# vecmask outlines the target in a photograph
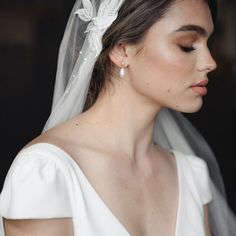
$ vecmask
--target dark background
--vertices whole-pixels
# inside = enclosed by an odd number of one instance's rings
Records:
[[[0,102],[1,159],[0,166],[0,190],[9,168],[17,152],[27,143],[40,134],[45,123],[50,113],[57,62],[58,51],[68,17],[75,0],[1,0],[0,7]],[[204,106],[199,112],[186,115],[190,120],[200,131],[212,148],[218,160],[223,176],[229,203],[236,213],[236,188],[235,184],[236,174],[234,163],[235,156],[236,108],[236,33],[235,27],[236,13],[236,1],[223,0],[219,2],[219,25],[217,29],[217,37],[213,49],[213,54],[218,64],[218,70],[210,75],[209,92],[204,99]]]

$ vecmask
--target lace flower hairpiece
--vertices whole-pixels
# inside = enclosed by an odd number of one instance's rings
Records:
[[[103,1],[99,7],[97,15],[90,0],[82,0],[83,6],[85,8],[76,10],[74,14],[77,14],[80,18],[81,19],[86,22],[90,22],[87,27],[85,33],[89,33],[88,37],[89,43],[91,47],[91,50],[95,52],[95,57],[97,57],[101,51],[102,49],[102,37],[104,33],[110,25],[114,22],[118,15],[117,11],[114,9],[117,9],[117,5],[120,1],[111,0]]]

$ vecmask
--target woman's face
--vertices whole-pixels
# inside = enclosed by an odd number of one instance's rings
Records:
[[[197,111],[201,108],[204,89],[198,87],[193,89],[192,86],[207,79],[207,74],[216,68],[216,64],[211,55],[208,48],[207,43],[209,37],[212,33],[214,28],[209,7],[203,0],[178,0],[170,7],[165,16],[151,27],[141,44],[142,50],[129,61],[128,75],[131,81],[133,87],[138,93],[143,95],[162,107],[166,107],[183,112],[193,112]]]

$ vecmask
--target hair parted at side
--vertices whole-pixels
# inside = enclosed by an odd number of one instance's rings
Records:
[[[102,41],[103,47],[102,51],[97,60],[95,64],[85,104],[83,111],[88,110],[95,102],[99,94],[104,87],[106,82],[111,82],[110,78],[114,71],[116,67],[111,61],[109,57],[109,52],[116,44],[121,43],[136,44],[142,41],[145,35],[154,23],[155,23],[162,18],[174,2],[178,1],[180,0],[125,0],[118,13],[118,17],[113,23],[107,30],[103,36]],[[202,0],[207,2],[211,11],[212,17],[214,24],[216,24],[217,12],[217,7],[216,0]]]

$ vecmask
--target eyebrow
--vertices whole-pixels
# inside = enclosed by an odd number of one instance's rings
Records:
[[[196,25],[186,25],[182,26],[178,29],[173,32],[186,32],[190,31],[195,32],[200,35],[200,36],[205,37],[208,35],[206,29],[203,28],[203,27]]]

